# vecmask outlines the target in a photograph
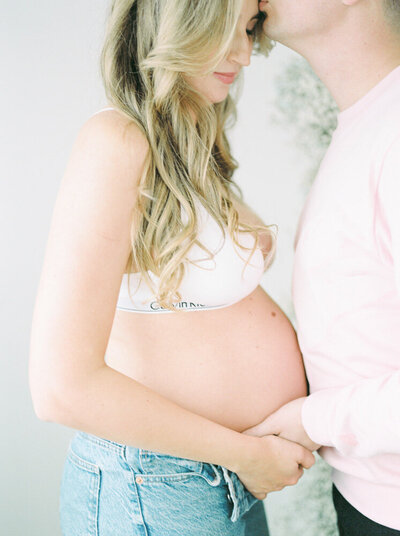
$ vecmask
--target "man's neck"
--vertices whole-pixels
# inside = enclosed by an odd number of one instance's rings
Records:
[[[334,48],[330,39],[326,40],[325,44],[320,42],[319,47],[313,46],[306,50],[302,51],[319,77],[328,88],[339,107],[342,111],[354,104],[364,96],[400,64],[400,37],[387,33],[383,36],[369,35],[368,38],[353,37],[335,40]]]

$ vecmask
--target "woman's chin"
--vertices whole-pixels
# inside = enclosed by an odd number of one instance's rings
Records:
[[[223,92],[216,93],[210,98],[209,99],[212,104],[217,104],[222,102],[225,101],[229,94],[229,90],[227,90]]]

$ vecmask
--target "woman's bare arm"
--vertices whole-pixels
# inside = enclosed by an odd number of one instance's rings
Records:
[[[56,201],[35,308],[31,336],[30,365],[30,382],[35,411],[40,418],[56,422],[125,444],[222,465],[243,474],[249,485],[257,493],[278,488],[299,478],[297,462],[305,466],[313,464],[308,451],[297,445],[289,444],[286,458],[278,453],[285,466],[272,484],[268,468],[278,455],[275,447],[277,438],[268,441],[240,434],[182,408],[128,377],[105,365],[104,358],[113,321],[120,286],[130,250],[130,227],[139,181],[147,153],[147,142],[137,127],[117,112],[107,112],[91,118],[84,126],[78,136]]]

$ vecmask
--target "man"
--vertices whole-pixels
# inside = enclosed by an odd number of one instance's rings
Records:
[[[266,12],[265,32],[271,37],[305,56],[332,94],[340,109],[338,126],[304,208],[297,236],[293,288],[299,339],[310,384],[310,396],[290,402],[248,433],[257,435],[276,434],[313,449],[322,444],[320,453],[333,468],[333,494],[340,534],[345,536],[400,535],[400,18],[400,0],[270,0],[260,2],[260,9]]]

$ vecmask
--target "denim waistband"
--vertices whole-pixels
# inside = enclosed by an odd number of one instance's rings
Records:
[[[232,510],[230,518],[232,522],[236,521],[253,506],[257,499],[244,487],[236,473],[230,471],[225,467],[204,462],[196,462],[182,458],[171,456],[167,457],[172,460],[187,461],[192,465],[194,471],[207,480],[208,484],[213,487],[222,486],[226,486],[227,490],[227,497],[232,506]],[[100,466],[102,464],[113,463],[106,458],[112,454],[131,466],[139,468],[142,467],[142,460],[149,454],[157,455],[157,453],[139,448],[117,443],[113,441],[105,439],[83,432],[77,432],[71,443],[71,448],[79,455],[84,456],[84,453],[90,453],[90,461],[95,464],[97,460]]]

